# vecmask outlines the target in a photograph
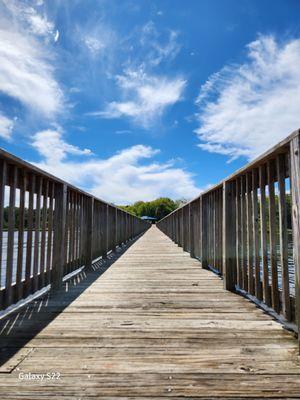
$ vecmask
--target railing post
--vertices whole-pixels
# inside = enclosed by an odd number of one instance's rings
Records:
[[[182,209],[182,215],[183,233],[183,238],[182,247],[184,251],[188,251],[188,246],[189,236],[188,238],[189,232],[188,222],[189,220],[189,212],[188,205],[185,205]]]
[[[195,203],[190,203],[189,206],[189,229],[190,247],[190,255],[193,259],[195,256],[195,232],[194,225],[195,209]]]
[[[104,203],[102,206],[102,215],[103,219],[102,224],[103,222],[102,233],[103,245],[102,250],[103,248],[102,257],[104,259],[108,258],[107,257],[108,249],[108,205]]]
[[[113,241],[113,250],[115,253],[118,243],[118,231],[117,227],[118,221],[117,208],[116,208],[112,210],[114,211],[114,215],[114,217],[113,215],[114,220],[114,224]]]
[[[208,265],[207,254],[208,249],[207,248],[208,244],[207,237],[207,228],[206,224],[207,218],[207,212],[206,201],[205,196],[202,195],[200,198],[200,212],[201,220],[200,224],[201,238],[200,246],[201,252],[200,250],[201,256],[201,264],[202,268],[207,269]]]
[[[51,274],[51,286],[53,290],[59,289],[62,285],[63,272],[65,257],[65,240],[64,242],[66,225],[67,201],[67,185],[65,184],[55,183],[55,198],[54,221],[53,251],[53,264]]]
[[[292,198],[292,216],[293,238],[294,266],[295,264],[295,317],[298,330],[298,334],[299,352],[300,350],[300,139],[299,134],[291,140],[290,145],[290,152],[291,168],[290,175]]]
[[[233,291],[235,289],[236,279],[236,243],[235,236],[236,232],[235,219],[235,203],[234,182],[223,182],[223,250],[223,265],[224,285],[224,289]]]
[[[89,197],[88,199],[87,197],[87,211],[86,222],[87,226],[86,233],[87,235],[85,243],[86,243],[86,267],[88,268],[92,268],[93,254],[92,255],[93,239],[93,223],[94,217],[93,219],[94,209],[94,199],[93,197]]]
[[[177,214],[178,213],[174,212],[174,243],[176,244],[178,243],[177,234]]]

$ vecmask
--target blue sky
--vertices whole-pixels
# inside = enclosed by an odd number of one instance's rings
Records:
[[[300,2],[296,0],[192,0],[128,1],[80,0],[42,0],[28,1],[0,0],[0,146],[5,149],[111,202],[125,204],[140,200],[150,200],[159,196],[169,196],[175,199],[194,197],[203,189],[225,177],[300,126]]]

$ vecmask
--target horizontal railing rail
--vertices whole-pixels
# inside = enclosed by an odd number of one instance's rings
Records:
[[[0,309],[4,310],[8,307],[50,285],[54,289],[61,287],[64,277],[82,267],[91,268],[93,261],[100,257],[106,258],[108,253],[145,231],[150,225],[146,222],[127,212],[103,201],[24,161],[0,149]]]
[[[252,162],[170,214],[158,222],[157,226],[173,240],[193,257],[198,258],[204,268],[210,268],[222,276],[224,280],[224,287],[229,290],[238,292],[249,297],[298,333],[300,322],[300,152],[300,131],[295,131],[283,141]]]

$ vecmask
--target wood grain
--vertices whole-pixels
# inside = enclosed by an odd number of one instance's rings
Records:
[[[2,344],[8,353],[20,346],[24,349],[4,363],[0,377],[0,397],[7,399],[99,398],[112,399],[161,399],[166,397],[195,399],[248,398],[300,398],[300,368],[297,341],[292,334],[246,299],[223,289],[222,280],[210,271],[201,268],[201,264],[177,246],[156,227],[152,227],[120,257],[114,256],[116,260],[107,270],[104,263],[66,284],[62,290],[30,305],[23,311],[1,322],[0,327]],[[59,371],[62,375],[58,381],[23,381],[18,378],[20,373],[44,373]]]

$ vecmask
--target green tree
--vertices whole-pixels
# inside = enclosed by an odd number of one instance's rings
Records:
[[[166,197],[162,197],[148,202],[139,201],[131,205],[121,206],[119,207],[139,217],[146,216],[157,218],[158,220],[161,219],[173,211],[178,208],[179,205],[183,204],[184,201],[182,200],[173,201],[172,199]]]

